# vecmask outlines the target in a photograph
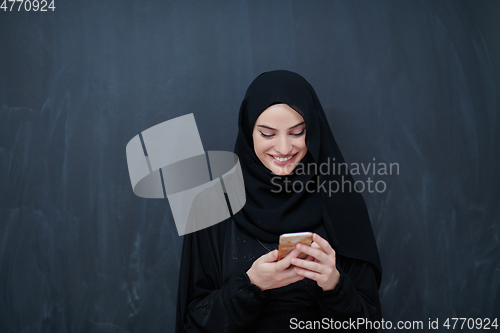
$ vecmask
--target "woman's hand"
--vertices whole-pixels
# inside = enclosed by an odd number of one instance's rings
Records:
[[[300,243],[296,245],[296,249],[308,255],[308,256],[305,260],[297,258],[296,257],[291,259],[291,264],[297,266],[293,269],[299,275],[316,281],[319,287],[320,287],[325,291],[334,289],[338,283],[340,278],[340,274],[336,267],[336,253],[327,241],[314,232],[313,237],[313,243],[309,246]]]
[[[249,278],[251,283],[257,286],[262,290],[272,289],[282,287],[300,280],[304,279],[304,276],[297,274],[290,263],[292,259],[296,258],[302,252],[297,249],[293,249],[286,257],[281,260],[276,262],[278,255],[278,250],[274,250],[263,255],[256,260],[254,262],[251,267],[246,273]]]

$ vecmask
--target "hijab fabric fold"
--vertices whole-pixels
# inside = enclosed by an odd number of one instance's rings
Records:
[[[259,240],[267,242],[277,242],[282,233],[313,231],[323,223],[326,230],[332,247],[341,255],[370,262],[375,266],[378,286],[381,280],[381,265],[375,240],[369,217],[363,197],[353,187],[351,191],[328,193],[328,182],[337,182],[348,181],[354,186],[353,178],[346,169],[342,168],[343,173],[332,172],[322,173],[319,168],[322,163],[335,164],[344,163],[343,157],[335,140],[321,105],[313,88],[301,75],[285,70],[277,70],[260,74],[250,85],[241,104],[238,121],[239,128],[234,151],[240,158],[246,191],[246,203],[242,210],[233,216],[235,222]],[[297,166],[294,172],[286,176],[277,176],[264,166],[254,151],[252,134],[255,123],[260,114],[269,107],[281,103],[287,104],[303,117],[306,125],[306,136],[305,140],[308,151],[302,160],[303,167]],[[291,185],[297,183],[298,190],[301,182],[303,191],[294,191]],[[304,187],[308,183],[309,191]]]

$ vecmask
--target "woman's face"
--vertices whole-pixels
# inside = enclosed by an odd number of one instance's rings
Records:
[[[277,175],[287,175],[291,173],[306,154],[307,150],[305,142],[305,123],[303,117],[296,111],[286,104],[275,104],[263,111],[258,118],[256,122],[252,133],[255,153],[262,163],[271,171]]]

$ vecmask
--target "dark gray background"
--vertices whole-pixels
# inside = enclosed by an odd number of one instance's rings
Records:
[[[55,0],[55,12],[0,12],[0,332],[169,332],[173,330],[181,239],[177,234],[167,200],[140,199],[133,194],[126,165],[125,146],[130,139],[144,129],[177,116],[194,112],[205,150],[232,150],[237,129],[237,112],[247,86],[262,71],[285,68],[300,73],[315,87],[347,162],[400,163],[400,174],[376,178],[387,183],[386,193],[364,193],[380,251],[384,272],[380,293],[385,320],[423,320],[427,328],[428,318],[500,316],[500,142],[499,138],[500,56],[500,1],[83,1]]]

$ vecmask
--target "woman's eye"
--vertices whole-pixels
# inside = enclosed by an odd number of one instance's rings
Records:
[[[274,136],[274,134],[271,134],[267,135],[261,132],[261,135],[266,138],[270,138]]]
[[[292,133],[291,135],[298,137],[304,134],[305,130],[304,128],[300,133]]]

